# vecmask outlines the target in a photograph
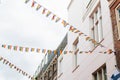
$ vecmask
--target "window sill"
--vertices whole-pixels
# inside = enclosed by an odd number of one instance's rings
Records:
[[[76,66],[74,70],[71,72],[73,73],[78,69],[79,65],[77,66]]]
[[[101,45],[96,45],[91,51],[91,53],[99,46]],[[99,43],[101,44],[104,40],[103,38]]]
[[[59,78],[64,74],[62,73],[60,73],[58,77]]]

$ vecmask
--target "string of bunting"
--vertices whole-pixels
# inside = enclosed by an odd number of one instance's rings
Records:
[[[11,68],[16,70],[16,71],[20,73],[24,76],[28,77],[29,79],[34,80],[34,78],[30,75],[21,69],[16,66],[6,59],[0,56],[0,60],[3,64],[7,65]]]
[[[34,48],[27,47],[17,46],[10,45],[2,44],[2,48],[8,48],[6,49],[11,50],[23,52],[23,51],[26,52],[31,52],[42,53],[46,54],[44,53],[53,54],[51,53],[58,54],[56,53],[63,54],[61,53],[65,54],[72,53],[76,53],[76,51],[68,50],[70,51],[64,51],[64,52],[61,50],[56,51],[58,50],[50,50],[46,49]],[[110,54],[114,52],[112,49],[109,49],[105,51],[100,51],[97,53],[101,53],[108,54],[106,53]],[[77,49],[77,52],[81,54],[84,53],[93,53],[90,51],[79,51],[79,49]]]
[[[90,41],[94,44],[96,45],[100,45],[101,47],[105,47],[103,45],[99,43],[94,39],[93,39],[89,36],[79,30],[73,26],[71,25],[66,21],[62,19],[47,9],[40,4],[38,3],[34,0],[32,0],[32,4],[31,3],[31,7],[36,7],[36,11],[40,10],[41,8],[42,10],[42,14],[45,14],[46,16],[47,17],[51,15],[52,15],[51,20],[53,21],[54,20],[57,24],[57,22],[61,22],[64,27],[68,27],[67,26],[69,27],[69,31],[73,32],[74,33],[78,33],[80,37],[81,36],[84,36],[86,41]],[[29,1],[31,1],[31,0],[29,0],[25,0],[26,5]]]

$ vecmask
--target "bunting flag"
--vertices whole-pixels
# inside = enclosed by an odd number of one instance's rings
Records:
[[[25,0],[25,3],[27,3],[31,0]]]
[[[54,20],[56,16],[57,15],[53,15],[52,18],[52,20]]]
[[[14,69],[19,73],[23,72],[22,73],[22,75],[28,77],[30,79],[35,79],[33,77],[21,69],[16,66],[6,59],[0,56],[0,60],[3,64],[7,65],[11,68]]]
[[[62,20],[62,23],[65,28],[67,25],[70,25],[64,20]]]
[[[31,7],[35,7],[34,6],[36,3],[37,2],[33,0]]]
[[[17,51],[18,46],[14,46],[14,50]]]
[[[28,46],[27,48],[26,46],[25,51],[28,52],[29,50]]]
[[[87,41],[92,41],[92,43],[99,46],[100,44],[101,47],[105,47],[103,45],[99,43],[95,40],[90,37],[91,36],[88,36],[82,32],[76,28],[70,25],[67,21],[63,20],[62,21],[63,22],[61,22],[64,27],[66,27],[68,24],[70,28],[69,27],[69,31],[71,31],[71,32],[79,34],[79,38],[82,34],[85,38],[86,39],[88,37],[89,37],[91,38],[88,38],[93,40],[85,40]],[[37,3],[38,4],[36,8],[36,10],[39,10],[42,6],[43,9],[42,14],[46,14],[46,18],[47,17],[53,12],[50,11],[35,1],[33,0],[32,3],[31,7],[35,7],[33,6]],[[60,19],[62,18],[60,18],[54,14],[53,13],[51,20],[55,20],[56,23],[57,22],[62,20]],[[25,0],[25,4],[26,3],[30,0]],[[45,11],[47,10],[48,12]],[[57,19],[55,19],[55,18],[56,18]]]
[[[41,5],[39,3],[36,8],[37,12],[41,7]]]
[[[46,15],[47,18],[51,13],[49,10]]]
[[[23,51],[23,47],[19,47],[19,51]]]
[[[8,45],[8,49],[12,49],[12,45]]]
[[[33,52],[40,53],[44,53],[45,54],[46,53],[51,54],[52,52],[57,55],[57,53],[60,53],[60,56],[63,52],[65,54],[70,53],[74,53],[74,51],[68,50],[70,51],[64,50],[66,51],[58,50],[59,51],[55,50],[51,50],[45,49],[35,48],[23,47],[19,46],[21,47],[18,46],[6,45],[5,46],[8,46],[6,47],[3,47],[3,44],[2,47],[5,48],[9,49],[10,50],[11,49],[16,50],[14,51],[19,51],[24,52],[22,51],[29,52]],[[101,51],[97,52],[100,53],[107,54],[105,53],[110,54],[114,53],[115,52],[111,49],[106,50],[108,51]],[[92,53],[90,50],[88,51],[79,51],[78,53],[82,54],[83,53]],[[86,40],[89,40],[90,39],[91,41],[90,37],[86,37]],[[1,61],[3,59],[1,58],[0,58]],[[92,41],[93,42],[94,42],[93,38]],[[7,47],[8,47],[10,47],[8,48]],[[12,47],[13,47],[14,48],[12,48]],[[18,48],[19,48],[19,49],[18,50]]]
[[[40,53],[40,49],[37,49],[36,52]]]
[[[42,12],[42,14],[45,14],[46,9],[44,8]]]
[[[58,22],[60,19],[58,16],[55,21],[56,22]]]

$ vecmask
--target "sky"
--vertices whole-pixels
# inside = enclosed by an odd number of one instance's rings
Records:
[[[66,34],[68,30],[63,27],[61,23],[56,23],[49,18],[50,17],[46,18],[45,15],[41,14],[41,11],[36,11],[35,8],[31,8],[31,4],[32,0],[26,4],[25,5],[24,0],[1,0],[0,7],[0,45],[4,44],[16,45],[26,47],[31,47],[45,49],[50,49],[55,50],[58,46]],[[33,76],[37,68],[44,56],[45,55],[41,53],[29,52],[29,53],[10,50],[0,47],[0,56],[1,56],[9,61],[24,71]],[[35,0],[39,3],[44,6],[49,10],[53,12],[63,19],[67,20],[67,4],[69,0]],[[9,68],[9,66],[4,64],[1,61],[0,64],[0,80],[31,80],[24,76],[13,69]]]

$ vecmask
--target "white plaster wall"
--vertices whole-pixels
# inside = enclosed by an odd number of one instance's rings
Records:
[[[116,64],[115,58],[114,54],[101,54],[97,53],[100,51],[104,51],[110,48],[114,50],[113,47],[113,42],[112,29],[110,16],[109,5],[107,1],[108,0],[100,0],[101,3],[102,17],[103,35],[104,39],[102,43],[105,47],[106,48],[102,48],[99,46],[94,50],[92,54],[77,54],[78,56],[78,65],[80,65],[72,74],[72,72],[74,68],[73,65],[73,54],[70,54],[62,55],[63,59],[63,75],[57,80],[92,80],[92,73],[96,70],[102,65],[105,63],[106,63],[107,70],[107,74],[108,80],[110,79],[111,75],[115,69],[114,65]],[[90,11],[89,10],[86,16],[86,12],[87,10],[86,8],[87,2],[88,4],[87,0],[73,0],[73,2],[70,7],[69,10],[68,15],[69,13],[68,19],[69,23],[80,30],[81,31],[88,35],[90,35],[90,32],[89,27],[90,29],[89,22],[89,17],[93,10],[96,6],[99,1],[99,0],[95,0],[95,4],[93,4],[93,6]],[[79,38],[79,49],[84,51],[92,49],[91,48],[91,43],[86,41],[85,42],[85,37],[81,36]],[[73,50],[73,46],[72,45],[78,35],[71,32],[69,32],[68,35],[68,45],[67,45],[65,50]],[[59,62],[59,57],[58,60]],[[84,17],[84,21],[83,19]],[[58,67],[59,69],[59,66]],[[59,76],[59,73],[58,74]]]

